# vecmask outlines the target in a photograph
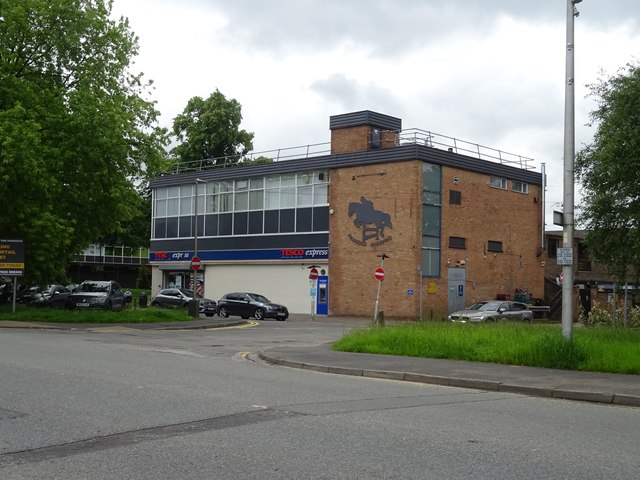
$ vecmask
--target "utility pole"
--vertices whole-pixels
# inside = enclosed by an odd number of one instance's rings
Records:
[[[575,116],[574,89],[575,85],[574,70],[574,20],[579,14],[575,5],[583,0],[567,0],[566,24],[566,64],[564,150],[563,238],[563,246],[573,260],[574,229],[574,182],[575,174],[574,170],[575,156]],[[574,311],[573,304],[574,276],[572,260],[563,264],[562,305],[562,333],[566,340],[572,340]]]

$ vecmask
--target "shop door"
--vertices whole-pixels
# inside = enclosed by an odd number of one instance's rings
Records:
[[[464,309],[466,304],[466,294],[465,290],[466,278],[466,270],[463,268],[448,268],[448,312],[450,313],[455,311]]]

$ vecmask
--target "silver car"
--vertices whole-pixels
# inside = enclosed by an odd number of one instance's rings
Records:
[[[515,320],[529,322],[533,319],[533,313],[524,303],[512,301],[503,301],[496,300],[490,301],[479,302],[464,310],[457,311],[449,314],[448,319],[453,322],[461,323],[474,322],[491,322],[501,320]]]

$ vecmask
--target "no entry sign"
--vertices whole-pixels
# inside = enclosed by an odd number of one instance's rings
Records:
[[[383,268],[379,267],[375,269],[374,275],[375,279],[381,281],[384,279],[384,272]]]
[[[196,256],[192,258],[191,263],[191,268],[196,271],[200,269],[201,265],[201,261],[199,257]]]
[[[315,268],[311,268],[309,274],[309,279],[314,280],[316,280],[318,277],[318,270],[314,267]]]

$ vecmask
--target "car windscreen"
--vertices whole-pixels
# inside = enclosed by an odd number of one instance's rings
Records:
[[[110,284],[107,282],[94,282],[88,283],[82,283],[75,292],[109,292],[110,288]]]
[[[264,296],[259,294],[252,294],[254,293],[248,295],[256,301],[264,303],[270,303],[270,300]]]
[[[499,307],[501,303],[502,302],[488,302],[478,308],[478,310],[483,311],[496,311]]]
[[[192,290],[184,289],[179,289],[182,294],[188,297],[193,298],[194,296],[194,294]]]

